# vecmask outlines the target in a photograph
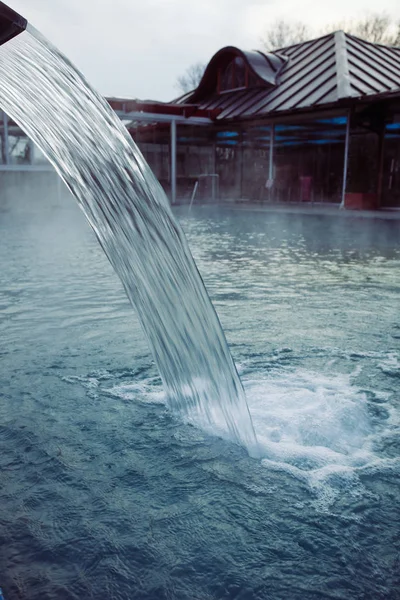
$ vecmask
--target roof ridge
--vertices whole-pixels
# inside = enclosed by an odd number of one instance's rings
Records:
[[[346,38],[345,31],[339,30],[334,33],[336,63],[337,85],[337,96],[338,100],[356,95],[352,89],[348,61]]]
[[[298,42],[285,46],[284,46],[268,51],[273,54],[277,54],[281,53],[285,56],[284,52],[291,49],[296,48],[314,43],[325,38],[332,38],[335,32],[329,32],[322,35]]]

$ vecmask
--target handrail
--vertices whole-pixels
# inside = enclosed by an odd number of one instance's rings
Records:
[[[193,190],[189,207],[189,211],[190,213],[198,188],[200,179],[209,177],[213,178],[212,181],[212,200],[216,200],[216,196],[219,200],[219,174],[215,173],[209,174],[202,174],[198,175]],[[218,182],[216,187],[215,182]],[[216,189],[217,186],[217,191]]]

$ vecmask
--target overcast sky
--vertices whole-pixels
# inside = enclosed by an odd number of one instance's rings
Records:
[[[170,0],[5,0],[9,5],[20,13],[65,53],[86,76],[91,83],[104,95],[168,101],[180,94],[174,86],[177,78],[190,64],[200,61],[206,63],[218,49],[229,44],[246,49],[261,48],[260,38],[267,27],[278,18],[301,20],[316,27],[341,20],[364,15],[366,11],[384,11],[400,20],[400,0],[358,0],[335,0],[328,4],[311,0]]]

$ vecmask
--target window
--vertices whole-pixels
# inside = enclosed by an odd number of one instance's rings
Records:
[[[223,92],[248,87],[250,80],[253,85],[256,83],[256,79],[250,72],[242,57],[235,57],[224,69],[220,69],[219,74],[219,92]]]
[[[293,121],[289,123],[276,124],[274,130],[274,178],[273,197],[275,201],[282,202],[286,201],[291,202],[323,202],[340,203],[342,194],[344,153],[347,120],[345,116],[339,115],[335,117]]]

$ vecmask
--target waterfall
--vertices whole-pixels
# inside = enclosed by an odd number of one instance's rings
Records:
[[[86,81],[67,59],[29,25],[27,30],[0,48],[0,106],[27,134],[46,155],[68,187],[86,216],[109,260],[122,282],[129,299],[137,312],[160,373],[171,409],[190,422],[229,437],[252,451],[256,449],[256,439],[244,392],[217,316],[210,301],[183,234],[173,215],[164,192],[122,123],[107,103]]]

